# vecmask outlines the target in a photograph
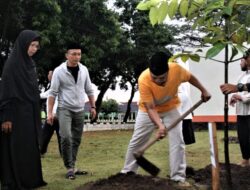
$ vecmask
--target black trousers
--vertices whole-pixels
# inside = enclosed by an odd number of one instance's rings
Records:
[[[186,145],[192,144],[195,143],[195,136],[192,123],[192,119],[184,119],[182,124],[182,128],[183,138]]]
[[[242,158],[248,160],[250,157],[250,115],[246,115],[248,116],[237,116],[237,129],[238,137],[240,145],[241,152],[242,154]]]
[[[55,130],[56,132],[58,144],[58,147],[60,155],[61,155],[61,138],[59,132],[59,123],[57,119],[54,119],[54,121],[53,125],[49,125],[46,120],[42,129],[42,134],[40,142],[40,152],[41,154],[45,154],[47,151],[48,145],[54,133]]]

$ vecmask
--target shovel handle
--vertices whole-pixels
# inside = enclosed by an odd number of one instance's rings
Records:
[[[203,100],[202,99],[200,100],[194,105],[184,113],[171,124],[167,129],[167,131],[169,131],[173,128],[188,115],[192,112],[203,103]],[[149,140],[144,146],[135,153],[134,154],[138,156],[142,155],[145,151],[147,149],[155,143],[155,142],[159,140],[158,138],[152,138],[154,139]]]
[[[192,112],[203,103],[203,100],[202,99],[200,100],[189,109],[185,112],[171,124],[167,129],[167,131],[169,131],[173,128],[181,121],[188,115]]]

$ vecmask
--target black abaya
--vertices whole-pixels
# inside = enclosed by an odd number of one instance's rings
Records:
[[[35,32],[28,30],[24,30],[19,34],[9,59],[5,62],[2,78],[2,86],[0,100],[0,114],[3,122],[8,121],[12,122],[12,129],[11,133],[1,133],[1,159],[0,163],[1,171],[1,182],[2,188],[10,190],[23,190],[36,188],[46,184],[43,180],[40,155],[39,151],[38,138],[41,124],[40,120],[39,95],[37,79],[34,61],[27,55],[28,48],[31,42],[39,39],[39,36]]]

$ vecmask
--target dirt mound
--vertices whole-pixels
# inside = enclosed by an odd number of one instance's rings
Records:
[[[250,167],[242,167],[238,165],[234,164],[231,164],[231,172],[232,184],[233,190],[250,190],[250,171],[249,173]],[[195,179],[194,180],[195,182],[200,184],[211,185],[211,165],[209,165],[202,169],[195,171],[194,175],[186,176],[189,178]],[[222,190],[226,190],[230,188],[228,188],[227,180],[227,176],[225,164],[220,163],[220,182],[221,188]]]
[[[170,178],[163,178],[147,176],[137,175],[131,175],[118,174],[111,176],[106,179],[101,179],[95,182],[91,182],[77,188],[77,190],[175,190],[177,189],[169,179]],[[193,182],[193,187],[188,189],[197,189],[197,190],[206,188],[204,189],[211,189],[211,164],[202,169],[195,170],[191,167],[187,167],[186,173],[187,175],[187,180]],[[235,164],[231,164],[231,170],[232,184],[233,190],[250,190],[250,167],[242,167]],[[228,190],[226,170],[224,164],[220,164],[220,180],[221,190]]]
[[[158,190],[162,189],[167,190],[175,190],[167,183],[169,182],[165,179],[160,178],[156,178],[149,176],[136,175],[132,175],[116,174],[106,179],[102,179],[95,182],[91,182],[84,185],[76,189],[79,190]]]

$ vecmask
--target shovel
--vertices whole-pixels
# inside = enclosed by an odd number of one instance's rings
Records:
[[[145,145],[136,152],[133,153],[133,154],[136,159],[138,165],[153,176],[157,176],[160,171],[160,169],[152,163],[145,158],[143,156],[144,152],[157,141],[159,140],[158,138],[154,138],[150,140],[145,144]],[[184,113],[171,124],[167,129],[167,131],[169,131],[173,128],[188,115],[192,112],[203,103],[203,100],[201,100],[199,101]]]

